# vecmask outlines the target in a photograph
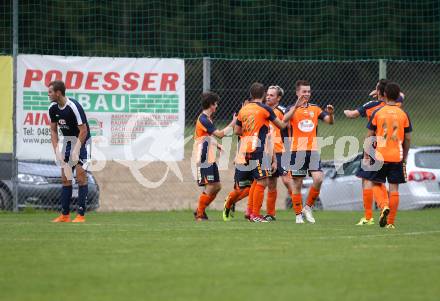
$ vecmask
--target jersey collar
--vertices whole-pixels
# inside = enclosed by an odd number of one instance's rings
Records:
[[[60,110],[64,110],[65,109],[67,105],[70,100],[67,96],[66,98],[66,102],[64,106],[63,107],[59,107],[58,103],[57,105]]]

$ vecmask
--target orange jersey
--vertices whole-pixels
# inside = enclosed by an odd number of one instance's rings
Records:
[[[403,150],[402,146],[404,139],[404,134],[412,131],[411,123],[407,113],[400,109],[398,105],[386,105],[377,109],[372,115],[370,121],[367,126],[367,128],[374,131],[377,138],[377,144],[376,151],[382,155],[385,162],[401,162],[403,159]]]
[[[274,122],[270,122],[270,130],[272,138],[274,152],[277,153],[281,153],[285,151],[282,134],[281,135],[281,130],[272,123]],[[284,108],[283,108],[279,106],[275,107],[274,112],[277,118],[281,120],[283,120],[284,116]]]
[[[366,117],[368,121],[369,120],[374,111],[381,107],[385,105],[385,102],[376,100],[374,100],[366,103],[356,109],[360,114],[361,117]]]
[[[240,153],[251,153],[264,152],[266,145],[266,139],[269,132],[269,121],[272,121],[276,119],[276,115],[270,107],[264,104],[257,102],[249,102],[248,104],[241,108],[238,114],[236,124],[242,128],[242,133],[240,141]]]
[[[318,119],[322,119],[329,114],[323,110],[318,106],[313,104],[309,104],[305,107],[301,107],[296,110],[292,117],[290,121],[292,137],[291,148],[292,151],[313,151],[317,150],[317,133]],[[289,107],[286,111],[289,111]]]
[[[366,117],[368,121],[369,119],[370,121],[371,116],[375,110],[376,110],[381,107],[385,106],[386,103],[383,101],[378,100],[376,101],[370,101],[361,106],[356,109],[360,114],[361,117]],[[402,103],[403,102],[396,102],[397,107],[401,107]]]
[[[197,162],[205,163],[206,162],[211,163],[215,163],[216,146],[216,142],[215,138],[211,137],[212,134],[216,129],[210,118],[206,114],[202,113],[197,119],[195,129],[194,140],[195,138],[194,151],[196,156]]]

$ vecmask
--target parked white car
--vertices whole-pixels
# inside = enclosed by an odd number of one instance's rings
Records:
[[[408,155],[407,165],[408,182],[399,186],[400,198],[399,209],[405,210],[412,209],[418,209],[430,207],[440,207],[440,146],[428,146],[422,147],[411,148]],[[326,175],[322,185],[320,197],[317,201],[317,207],[326,210],[363,210],[362,191],[361,179],[355,176],[356,172],[360,167],[360,161],[362,158],[362,153],[352,159],[344,163],[339,169],[343,168],[343,172],[337,172],[334,166],[328,165],[324,169]],[[311,184],[311,179],[304,180],[303,197],[307,194],[308,188]]]

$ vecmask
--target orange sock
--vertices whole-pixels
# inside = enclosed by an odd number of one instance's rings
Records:
[[[253,209],[252,211],[253,215],[258,216],[260,215],[260,212],[264,198],[264,196],[265,186],[257,183],[255,186],[254,192],[253,195]]]
[[[373,216],[372,206],[373,204],[373,190],[369,188],[365,188],[364,190],[363,188],[363,202],[365,214],[365,218],[368,220],[370,220]]]
[[[233,203],[234,204],[236,202],[241,193],[241,190],[236,188],[228,194],[227,200],[225,206],[228,209],[230,209]]]
[[[248,201],[247,206],[247,213],[252,213],[253,207],[253,200],[255,187],[257,183],[258,182],[254,181],[253,182],[250,188],[249,193]]]
[[[296,215],[301,214],[302,210],[302,198],[301,194],[294,194],[293,192],[291,196],[292,200],[292,206]]]
[[[385,184],[381,184],[380,187],[381,191],[382,189],[382,194],[388,196],[388,192]],[[382,208],[381,206],[380,208]]]
[[[200,195],[199,199],[197,211],[197,216],[202,216],[205,210],[209,205],[215,198],[215,195],[209,195],[204,192]]]
[[[316,199],[318,198],[320,191],[315,188],[312,186],[311,185],[309,192],[306,203],[309,207],[313,207],[314,204]]]
[[[399,202],[399,192],[390,192],[390,198],[389,202],[390,212],[387,219],[387,223],[390,224],[394,224],[397,213]]]
[[[389,202],[388,195],[386,188],[385,189],[385,193],[382,185],[374,185],[372,191],[373,189],[373,194],[379,207],[382,209],[389,206]]]
[[[272,190],[274,191],[268,191],[266,207],[266,211],[268,215],[276,216],[275,215],[275,210],[277,195],[277,190]]]

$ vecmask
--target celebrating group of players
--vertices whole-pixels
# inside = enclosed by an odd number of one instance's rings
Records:
[[[324,111],[318,106],[309,102],[311,95],[311,87],[307,81],[301,80],[296,82],[296,102],[285,109],[278,104],[285,93],[280,86],[271,86],[266,89],[262,83],[253,83],[250,89],[250,100],[245,101],[238,114],[234,116],[230,124],[221,130],[215,128],[212,119],[221,98],[213,92],[203,92],[202,97],[202,107],[203,111],[197,119],[195,131],[195,154],[198,166],[198,184],[205,187],[199,198],[197,210],[193,213],[197,222],[208,220],[205,210],[214,199],[221,188],[218,168],[216,162],[216,150],[222,148],[214,137],[221,138],[233,131],[238,137],[239,141],[235,162],[234,189],[228,195],[224,204],[223,217],[224,221],[229,221],[234,217],[235,203],[248,196],[248,200],[245,218],[252,222],[268,222],[276,220],[275,206],[277,197],[277,181],[280,176],[292,199],[292,204],[298,225],[304,223],[304,218],[311,223],[315,223],[312,211],[315,201],[319,196],[321,186],[324,176],[322,171],[318,146],[317,128],[319,119],[328,124],[334,124],[334,107],[328,104]],[[408,116],[400,107],[403,97],[398,84],[385,80],[380,80],[372,94],[377,99],[367,103],[353,111],[345,110],[344,114],[349,118],[368,117],[368,139],[372,148],[365,151],[362,166],[357,175],[362,181],[365,215],[357,225],[374,225],[372,209],[373,198],[381,210],[379,223],[381,227],[393,228],[399,201],[398,184],[406,182],[405,164],[410,144],[410,133],[412,129]],[[313,178],[313,183],[309,190],[305,206],[303,206],[301,191],[302,179],[309,174]],[[260,214],[266,188],[268,188],[265,217]],[[385,184],[387,179],[389,184],[389,194]]]

